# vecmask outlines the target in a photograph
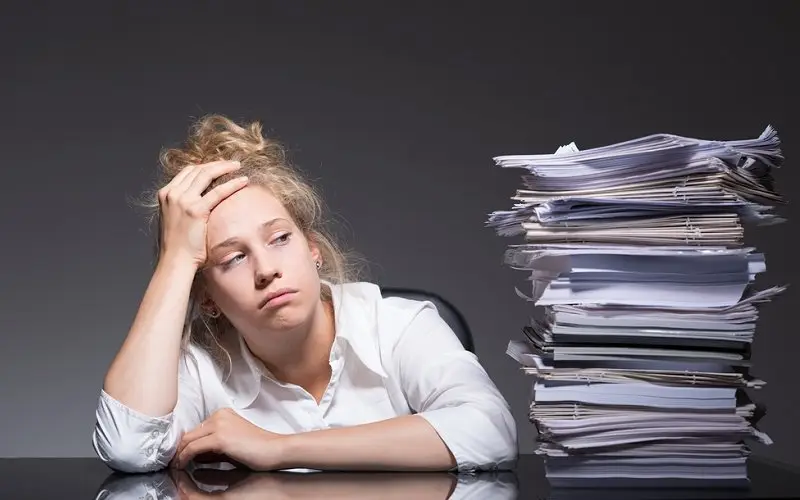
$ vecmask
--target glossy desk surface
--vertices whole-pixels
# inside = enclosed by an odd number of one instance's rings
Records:
[[[522,455],[514,471],[482,473],[473,476],[442,473],[293,473],[261,473],[236,470],[197,470],[189,474],[182,471],[165,471],[147,474],[116,474],[98,460],[87,458],[63,459],[0,459],[0,498],[23,499],[79,498],[152,500],[158,498],[201,500],[209,498],[244,499],[323,498],[344,499],[463,499],[612,498],[616,499],[667,498],[800,498],[800,470],[752,457],[749,462],[750,485],[748,489],[704,489],[684,490],[664,488],[642,489],[553,489],[548,485],[540,458],[533,455]]]

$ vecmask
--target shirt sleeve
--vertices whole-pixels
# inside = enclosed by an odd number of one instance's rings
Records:
[[[178,401],[173,411],[164,416],[150,416],[134,410],[101,390],[96,413],[96,421],[92,438],[93,447],[99,458],[111,468],[120,472],[137,473],[157,471],[168,466],[175,453],[181,436],[184,432],[192,429],[202,422],[206,414],[197,364],[191,356],[181,356],[178,389]]]
[[[449,325],[442,319],[433,303],[425,301],[417,308],[395,346],[393,358],[401,386],[412,409],[431,424],[456,459],[458,471],[493,470],[508,468],[515,463],[518,455],[517,429],[508,404],[473,353],[467,351]]]

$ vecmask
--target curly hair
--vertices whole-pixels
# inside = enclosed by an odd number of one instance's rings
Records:
[[[158,194],[159,189],[167,184],[186,166],[223,160],[241,162],[241,169],[216,178],[206,191],[241,175],[249,176],[249,185],[257,185],[266,189],[284,205],[295,223],[308,239],[318,246],[322,257],[322,266],[319,270],[320,278],[332,283],[343,283],[357,280],[360,269],[356,267],[356,253],[343,251],[327,227],[321,195],[287,159],[286,151],[281,143],[262,134],[262,126],[258,121],[240,125],[225,116],[215,114],[202,117],[191,126],[189,135],[181,146],[162,150],[160,156],[160,175],[154,187],[146,193],[142,205],[149,212],[148,223],[159,227],[155,239],[155,265],[158,265],[161,237],[161,215]],[[204,316],[200,308],[200,292],[202,285],[202,274],[197,272],[192,287],[182,337],[182,348],[185,353],[190,343],[207,351],[224,372],[230,373],[231,356],[221,341],[231,325],[223,316],[215,319]],[[322,286],[321,300],[331,300],[329,288]]]

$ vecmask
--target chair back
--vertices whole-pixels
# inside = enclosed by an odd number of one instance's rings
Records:
[[[381,292],[384,297],[394,296],[413,300],[426,301],[432,302],[436,307],[440,315],[443,319],[451,328],[459,339],[466,350],[475,353],[474,343],[471,331],[462,313],[450,302],[436,293],[419,289],[398,287],[381,287]]]

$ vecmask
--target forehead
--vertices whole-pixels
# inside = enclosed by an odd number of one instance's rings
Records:
[[[290,215],[278,199],[267,190],[258,186],[247,186],[228,197],[218,204],[210,213],[207,229],[208,242],[212,245],[219,241],[236,236],[244,236],[259,228],[263,222],[276,218],[291,220]]]

